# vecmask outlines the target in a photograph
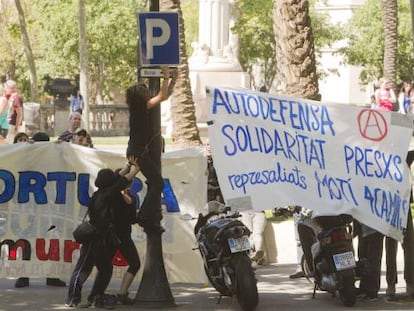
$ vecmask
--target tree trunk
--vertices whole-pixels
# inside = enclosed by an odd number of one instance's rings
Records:
[[[172,140],[174,144],[182,147],[199,145],[202,144],[197,126],[195,112],[195,107],[192,95],[189,75],[188,58],[185,47],[184,21],[182,17],[181,5],[179,0],[161,0],[160,5],[161,11],[169,11],[178,12],[179,16],[180,56],[180,60],[181,64],[178,68],[178,76],[174,90],[171,97],[171,108],[172,130]]]
[[[21,36],[24,47],[25,54],[27,59],[29,69],[31,82],[30,87],[31,85],[31,101],[38,103],[40,102],[39,92],[38,87],[37,76],[35,63],[27,30],[25,18],[25,14],[21,4],[20,0],[15,0],[15,4],[18,12]]]
[[[79,43],[80,75],[79,79],[80,92],[83,97],[84,104],[82,116],[85,129],[89,132],[89,100],[88,81],[89,83],[88,74],[88,49],[87,32],[86,9],[86,0],[78,0],[78,14],[79,36]]]
[[[273,22],[276,46],[277,66],[276,80],[278,84],[278,90],[281,94],[290,96],[317,100],[321,99],[318,86],[318,76],[316,70],[315,52],[314,47],[313,35],[309,13],[309,2],[306,0],[273,0]]]
[[[397,62],[398,32],[397,34],[398,14],[398,7],[397,0],[382,0],[383,19],[384,39],[384,49],[383,72],[383,76],[390,82],[390,86],[396,91],[396,82]]]

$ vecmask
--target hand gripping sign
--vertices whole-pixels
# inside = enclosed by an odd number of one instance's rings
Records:
[[[140,47],[140,60],[141,66],[156,66],[163,65],[176,66],[180,64],[179,49],[179,32],[178,13],[170,12],[151,12],[149,13],[139,13],[138,16],[139,27]]]

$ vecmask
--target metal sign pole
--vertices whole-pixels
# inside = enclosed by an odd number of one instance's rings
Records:
[[[142,278],[135,300],[137,307],[144,306],[160,307],[175,306],[175,303],[166,274],[164,264],[161,237],[161,233],[148,232],[147,237],[146,252],[145,263]],[[158,106],[150,110],[150,115],[152,126],[151,133],[151,137],[155,137],[149,147],[149,151],[152,158],[161,172],[161,109],[159,104]],[[160,81],[159,77],[151,77],[149,80],[149,88],[152,95],[158,94],[160,88]],[[150,0],[150,11],[159,11],[159,0]],[[156,208],[161,209],[161,197],[159,203]]]

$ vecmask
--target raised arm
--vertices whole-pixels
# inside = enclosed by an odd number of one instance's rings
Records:
[[[157,95],[156,95],[148,100],[147,105],[147,109],[151,109],[158,105],[163,101],[167,99],[170,94],[169,93],[169,78],[170,74],[169,67],[167,66],[162,66],[161,69],[162,67],[163,76],[161,85],[160,90]]]

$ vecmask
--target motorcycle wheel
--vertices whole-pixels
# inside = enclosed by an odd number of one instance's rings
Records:
[[[356,293],[354,281],[355,283],[355,281],[353,276],[345,276],[347,277],[343,277],[343,288],[339,290],[338,289],[340,299],[344,306],[350,307],[354,305],[356,302]]]
[[[242,254],[232,259],[233,268],[234,266],[236,273],[236,282],[235,291],[238,302],[240,306],[243,311],[254,311],[258,304],[258,298],[257,281],[252,267],[250,258],[246,254]]]

